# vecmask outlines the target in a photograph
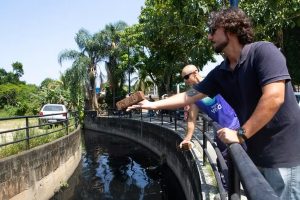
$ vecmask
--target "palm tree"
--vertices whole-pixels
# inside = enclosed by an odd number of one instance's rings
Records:
[[[69,72],[68,76],[72,76],[74,76],[75,80],[80,81],[85,87],[84,99],[85,103],[85,109],[90,110],[98,110],[98,106],[96,94],[96,83],[97,69],[97,65],[101,60],[105,54],[105,48],[102,36],[97,33],[92,36],[88,31],[84,29],[80,29],[76,35],[75,40],[79,48],[79,51],[73,50],[65,50],[60,53],[58,57],[58,61],[61,65],[63,61],[68,60],[72,60],[74,61],[72,65],[73,73]],[[71,89],[75,85],[70,85]],[[68,79],[72,79],[71,77]]]
[[[149,93],[150,89],[154,87],[155,85],[148,75],[148,73],[144,70],[139,70],[138,73],[138,77],[133,78],[133,79],[131,80],[135,82],[133,87],[134,89],[134,91],[142,91],[146,94],[147,93]]]
[[[125,70],[121,64],[120,63],[120,59],[121,55],[128,49],[121,43],[121,33],[127,26],[126,22],[120,21],[118,22],[114,24],[110,24],[106,25],[104,30],[99,33],[99,36],[103,38],[104,44],[106,51],[104,52],[105,58],[105,66],[107,73],[107,82],[109,83],[112,93],[112,104],[115,109],[116,91],[121,92],[125,81]]]

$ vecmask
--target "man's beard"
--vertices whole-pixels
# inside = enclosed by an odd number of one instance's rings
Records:
[[[223,50],[228,44],[228,38],[226,34],[226,40],[214,47],[214,51],[217,53],[221,53]]]

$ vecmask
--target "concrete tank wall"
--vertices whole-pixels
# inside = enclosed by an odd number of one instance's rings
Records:
[[[94,113],[86,113],[84,128],[90,130],[99,131],[127,138],[145,146],[159,156],[167,163],[177,177],[182,187],[187,200],[197,200],[202,199],[201,192],[200,172],[194,158],[190,151],[181,152],[176,149],[176,147],[182,140],[182,138],[172,130],[158,125],[125,118],[120,119],[116,118],[96,117]]]
[[[45,200],[51,198],[54,194],[68,179],[73,173],[81,159],[81,130],[79,128],[70,134],[50,143],[43,145],[37,147],[13,156],[8,157],[0,160],[0,199],[5,200],[9,199],[16,200],[22,200],[26,199],[35,200]]]

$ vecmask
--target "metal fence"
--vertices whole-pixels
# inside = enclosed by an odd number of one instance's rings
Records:
[[[0,118],[0,124],[1,122],[0,131],[0,148],[10,145],[18,144],[26,142],[25,149],[30,149],[31,147],[30,142],[34,139],[43,137],[57,133],[64,133],[61,135],[67,135],[72,129],[76,129],[79,124],[79,116],[77,111],[73,111],[75,112],[70,112],[66,115],[65,119],[59,120],[61,121],[55,120],[41,120],[42,118],[47,117],[58,115],[64,113],[59,113],[40,116],[41,115],[25,116],[18,116],[14,117]]]

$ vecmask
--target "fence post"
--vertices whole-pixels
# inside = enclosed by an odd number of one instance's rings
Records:
[[[174,118],[175,130],[177,130],[177,112],[175,110],[174,114]]]
[[[66,117],[66,124],[65,122],[66,128],[66,135],[68,135],[69,131],[69,125],[68,121],[69,123],[68,119],[69,121],[68,114],[67,112]]]
[[[202,117],[203,123],[203,127],[202,131],[203,135],[203,150],[206,150],[207,148],[207,139],[204,133],[207,131],[207,120]],[[206,165],[206,155],[207,154],[203,153],[203,165]]]
[[[143,121],[142,109],[140,109],[140,113],[141,121]]]
[[[75,128],[77,129],[79,121],[79,115],[78,111],[75,111]]]
[[[29,130],[29,122],[28,117],[25,118],[26,122],[26,146],[27,150],[30,149],[30,142],[29,139],[30,141]]]

